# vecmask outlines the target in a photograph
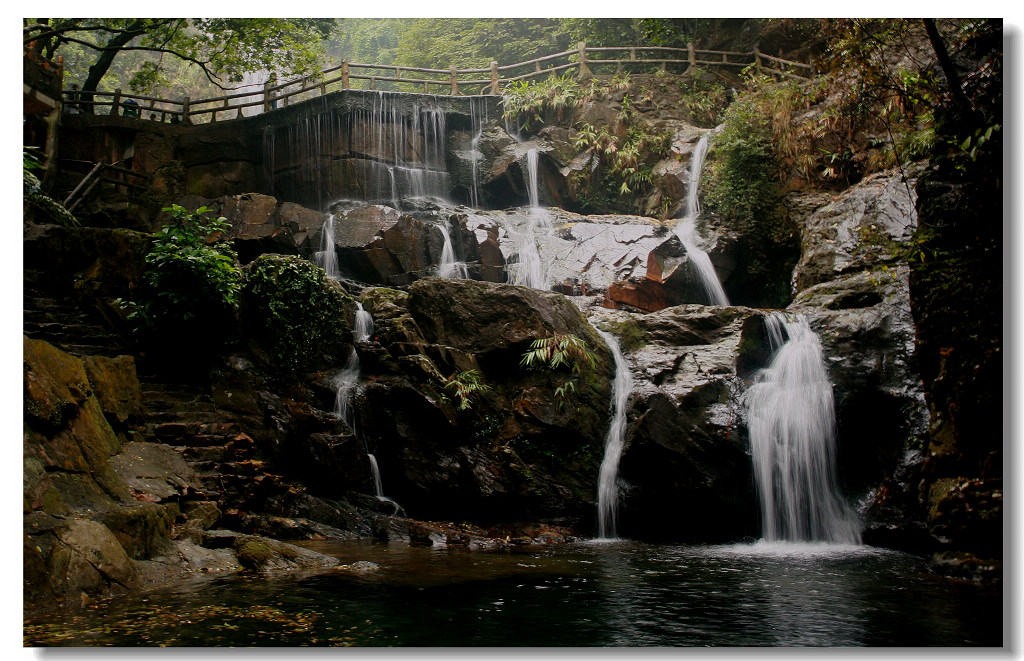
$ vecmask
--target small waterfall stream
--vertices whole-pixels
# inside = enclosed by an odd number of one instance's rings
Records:
[[[763,539],[767,542],[825,542],[839,544],[859,544],[859,528],[853,512],[841,497],[835,473],[835,418],[833,397],[820,342],[803,315],[788,320],[783,312],[773,312],[765,321],[774,355],[769,365],[761,371],[743,397],[747,412],[755,479],[761,507]]]
[[[473,136],[471,143],[471,174],[472,178],[470,190],[470,206],[474,208],[479,209],[483,207],[483,202],[479,187],[478,164],[483,155],[478,148],[483,132],[489,121],[486,100],[478,97],[470,97],[470,109],[471,129]]]
[[[539,173],[539,153],[535,147],[526,151],[527,188],[530,206],[525,224],[519,231],[511,233],[515,242],[518,261],[511,268],[512,283],[538,289],[548,289],[547,266],[542,259],[537,242],[537,229],[551,227],[550,215],[540,206],[538,185]]]
[[[441,221],[436,226],[442,234],[443,240],[443,247],[439,265],[438,266],[438,277],[445,278],[453,278],[468,279],[468,269],[466,263],[457,260],[453,246],[449,229],[446,221]]]
[[[700,179],[710,142],[710,137],[718,129],[713,129],[702,136],[695,147],[691,156],[690,175],[687,192],[685,216],[676,226],[674,230],[686,250],[710,305],[728,306],[729,301],[708,254],[698,246],[697,221],[700,215],[699,192]]]
[[[336,390],[336,395],[334,415],[342,419],[355,436],[360,436],[357,430],[354,413],[351,408],[350,403],[351,396],[359,380],[361,372],[361,364],[354,344],[344,368],[333,377],[332,382]],[[357,307],[353,332],[354,343],[366,342],[372,337],[374,327],[372,315],[364,309],[361,303],[357,302]],[[367,453],[374,481],[375,495],[379,500],[391,500],[384,496],[379,468],[376,458],[366,447]]]
[[[321,236],[320,250],[314,253],[314,263],[325,270],[327,277],[337,280],[340,276],[340,271],[337,257],[336,246],[334,238],[335,222],[335,218],[334,214],[330,214],[322,227]]]
[[[614,356],[615,370],[612,397],[612,417],[605,443],[605,453],[600,468],[598,484],[598,534],[600,539],[614,539],[617,535],[617,516],[618,494],[617,484],[618,468],[624,445],[627,425],[626,412],[629,397],[633,388],[633,382],[630,365],[624,356],[617,338],[609,332],[597,330]]]

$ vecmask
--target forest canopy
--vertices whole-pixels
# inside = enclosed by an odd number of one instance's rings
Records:
[[[138,94],[186,94],[196,97],[246,85],[260,85],[274,73],[279,79],[311,73],[345,59],[360,63],[439,68],[487,66],[491,61],[509,64],[573,48],[580,41],[602,46],[639,45],[684,45],[689,40],[713,38],[731,19],[547,18],[435,18],[243,19],[41,18],[23,20],[23,42],[49,60],[60,54],[65,62],[65,83],[89,91],[129,90]]]

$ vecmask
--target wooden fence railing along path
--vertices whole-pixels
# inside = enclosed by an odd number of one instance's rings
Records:
[[[669,65],[690,67],[727,67],[739,70],[752,66],[760,73],[780,78],[807,79],[817,75],[813,65],[774,57],[758,51],[740,52],[696,49],[691,42],[687,48],[651,46],[593,47],[581,42],[577,48],[509,65],[492,62],[487,68],[437,69],[389,65],[352,63],[346,60],[313,76],[306,76],[279,84],[265,83],[261,90],[235,93],[211,98],[174,100],[112,92],[88,92],[88,99],[78,90],[64,90],[66,112],[81,112],[108,109],[108,114],[156,121],[188,124],[228,120],[243,117],[245,109],[255,109],[254,115],[343,89],[393,89],[403,86],[427,93],[446,95],[500,95],[503,86],[516,81],[525,81],[576,69],[579,78],[610,75],[653,65],[667,71]]]

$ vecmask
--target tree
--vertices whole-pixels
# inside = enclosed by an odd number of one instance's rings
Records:
[[[229,18],[197,19],[173,18],[77,19],[24,19],[23,42],[49,60],[73,44],[93,53],[82,87],[83,101],[89,101],[119,54],[126,52],[142,52],[150,57],[135,72],[130,82],[132,90],[147,90],[157,84],[166,69],[165,58],[186,62],[199,68],[212,83],[223,89],[226,82],[240,82],[247,71],[273,70],[286,75],[306,73],[322,68],[323,41],[331,32],[335,24],[333,19],[305,19]]]

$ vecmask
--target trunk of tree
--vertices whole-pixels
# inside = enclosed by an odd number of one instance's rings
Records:
[[[91,92],[95,92],[101,79],[108,71],[120,49],[129,43],[134,38],[145,32],[145,23],[141,21],[136,21],[123,32],[114,35],[108,42],[96,61],[89,69],[88,76],[83,84],[81,97],[83,101],[82,108],[83,112],[95,115],[95,109],[90,102],[95,98]]]
[[[941,68],[947,81],[948,86],[953,99],[958,108],[963,112],[965,117],[973,116],[974,109],[970,101],[963,91],[959,76],[946,48],[945,43],[938,31],[933,19],[926,18],[922,20],[932,47],[935,52]]]

